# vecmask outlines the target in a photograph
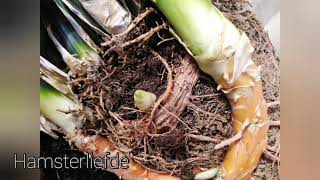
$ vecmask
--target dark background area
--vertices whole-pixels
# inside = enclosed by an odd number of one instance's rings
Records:
[[[64,168],[58,169],[46,168],[41,168],[41,172],[40,175],[42,180],[118,180],[117,176],[107,171],[93,168],[84,168],[74,169],[68,168],[70,169]],[[41,132],[40,135],[40,151],[41,157],[49,157],[53,158],[58,157],[64,157],[65,155],[69,158],[76,157],[79,159],[86,156],[83,153],[77,150],[72,150],[69,145],[67,141],[60,134],[60,138],[56,140],[52,138],[46,134]],[[42,166],[43,167],[43,163]]]

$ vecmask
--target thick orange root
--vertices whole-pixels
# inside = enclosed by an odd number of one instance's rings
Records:
[[[229,46],[222,50],[222,60],[210,61],[197,60],[200,68],[201,69],[212,77],[218,85],[218,89],[220,89],[225,93],[232,108],[232,117],[234,130],[238,133],[242,131],[243,123],[248,122],[250,123],[242,133],[242,138],[230,145],[225,160],[222,165],[220,173],[220,176],[227,180],[249,179],[253,171],[258,163],[262,153],[266,147],[267,137],[267,133],[269,125],[267,114],[267,105],[263,97],[262,86],[260,72],[260,68],[256,66],[252,60],[252,53],[255,51],[249,39],[245,33],[242,33],[237,43],[233,46]]]
[[[109,152],[111,157],[117,153],[121,154],[120,155],[120,158],[124,156],[124,154],[117,150],[116,149],[112,143],[112,142],[105,138],[98,135],[96,136],[90,136],[78,135],[71,139],[81,151],[89,153],[92,153],[94,157],[105,157],[105,153]],[[116,174],[119,178],[127,180],[178,180],[181,178],[174,177],[168,174],[161,174],[154,172],[151,171],[144,168],[140,165],[136,163],[131,160],[129,163],[129,168],[127,169],[107,169],[107,170]]]
[[[267,140],[267,132],[269,126],[267,120],[267,105],[263,97],[261,81],[255,82],[247,73],[243,73],[234,84],[232,87],[225,88],[221,87],[226,94],[232,109],[233,126],[236,132],[240,132],[243,123],[249,120],[250,124],[243,134],[243,137],[238,141],[230,145],[224,162],[222,166],[222,175],[226,180],[243,179],[250,179],[252,173],[259,161],[261,155],[266,146]],[[250,65],[255,69],[255,65]]]

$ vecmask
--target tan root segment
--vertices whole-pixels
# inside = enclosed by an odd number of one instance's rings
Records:
[[[115,153],[119,153],[120,158],[124,156],[124,154],[116,149],[112,142],[106,138],[103,137],[98,135],[94,136],[86,136],[79,134],[72,138],[71,137],[71,141],[82,151],[88,153],[92,153],[94,157],[100,157],[104,158],[106,153],[109,152],[111,157],[117,154]],[[146,180],[144,179],[151,180],[178,180],[179,178],[171,176],[168,174],[161,174],[153,172],[149,170],[147,170],[140,165],[131,160],[129,163],[129,168],[127,169],[106,169],[109,171],[114,173],[119,177],[122,179],[131,180]]]

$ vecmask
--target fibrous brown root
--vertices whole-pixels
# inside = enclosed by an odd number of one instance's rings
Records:
[[[275,161],[276,161],[280,162],[280,158],[270,152],[271,151],[265,150],[264,153],[266,156]]]
[[[157,12],[152,8],[147,8],[146,11],[141,14],[138,15],[132,22],[125,31],[119,34],[113,36],[111,40],[108,41],[101,44],[101,46],[108,46],[122,39],[128,34],[129,34],[132,29],[136,27],[139,23],[140,22],[147,16],[151,13],[153,12]]]
[[[226,146],[231,144],[237,141],[243,137],[243,134],[244,132],[250,124],[250,122],[249,121],[245,121],[242,125],[241,130],[234,136],[221,142],[215,146],[215,149],[219,149]]]
[[[217,143],[218,142],[217,139],[216,139],[206,136],[201,135],[187,134],[187,137],[194,139],[200,140],[201,141],[205,141]]]
[[[153,35],[161,30],[162,29],[167,27],[166,23],[164,23],[158,26],[153,28],[147,32],[139,36],[132,40],[126,42],[118,41],[114,41],[115,45],[110,44],[111,47],[104,53],[103,57],[110,53],[111,52],[115,50],[115,51],[119,52],[124,48],[136,43],[141,42],[140,44],[144,42],[147,42]]]
[[[129,33],[133,28],[137,26],[139,22],[140,22],[147,16],[153,12],[156,12],[155,9],[151,8],[147,8],[145,11],[145,12],[142,13],[137,16],[132,22],[127,29],[127,30],[122,33],[116,36],[123,36]]]
[[[156,127],[159,129],[166,127],[173,127],[179,122],[177,118],[183,111],[189,103],[192,94],[192,90],[196,83],[198,79],[199,75],[199,71],[197,67],[194,63],[191,57],[188,55],[181,61],[182,65],[176,69],[176,75],[174,79],[174,82],[171,94],[166,101],[162,108],[155,112],[155,116],[154,116]]]
[[[172,91],[173,83],[173,76],[172,71],[169,65],[166,60],[162,57],[156,52],[152,50],[151,49],[151,53],[159,59],[164,65],[168,72],[167,79],[168,82],[166,90],[160,97],[157,101],[152,109],[151,113],[148,119],[147,129],[152,122],[154,118],[154,115],[156,111],[161,104],[161,102],[167,99],[170,95]]]
[[[272,126],[280,126],[280,121],[269,121],[269,125]]]
[[[122,45],[121,47],[123,48],[131,45],[138,42],[142,41],[146,41],[150,39],[156,32],[160,32],[159,31],[167,26],[164,22],[163,24],[151,29],[151,30],[146,33],[141,35],[134,39],[123,44]]]
[[[268,107],[277,106],[275,105],[280,105],[280,101],[275,101],[267,103]]]

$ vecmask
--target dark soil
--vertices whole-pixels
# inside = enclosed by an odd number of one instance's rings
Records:
[[[171,40],[158,45],[162,40],[172,37],[168,30],[164,29],[149,39],[121,49],[116,48],[104,57],[104,64],[94,75],[79,75],[75,78],[76,82],[72,82],[74,92],[82,103],[93,110],[93,118],[87,120],[85,127],[88,133],[98,133],[112,139],[118,148],[127,152],[139,163],[148,168],[181,176],[187,179],[192,177],[192,169],[200,167],[205,168],[218,167],[223,161],[227,148],[213,150],[214,145],[230,137],[234,134],[232,129],[230,108],[222,92],[216,90],[216,85],[211,78],[201,73],[197,82],[193,88],[189,103],[181,114],[176,114],[183,123],[177,122],[173,127],[158,129],[147,129],[144,119],[148,119],[151,110],[144,112],[137,111],[134,104],[133,97],[135,90],[140,89],[155,93],[158,98],[166,91],[168,72],[164,65],[149,51],[152,49],[159,53],[168,63],[176,77],[176,69],[180,67],[181,61],[187,54],[183,47],[175,40]],[[255,48],[254,60],[257,64],[262,65],[262,76],[265,99],[269,102],[278,100],[280,83],[279,79],[279,60],[275,58],[272,45],[258,20],[248,9],[248,5],[245,1],[237,0],[215,0],[214,4],[228,17],[234,22],[237,27],[247,33]],[[63,179],[82,179],[116,178],[108,173],[100,170],[85,169],[79,170],[48,170],[43,170],[44,177],[59,177]],[[71,156],[82,156],[81,152],[70,150],[66,141],[61,139],[49,142],[49,138],[42,135],[41,144],[43,156],[55,156],[66,153]],[[117,45],[127,42],[147,32],[152,28],[162,24],[164,18],[158,13],[153,13],[145,18],[139,25],[128,34],[117,41]],[[268,178],[278,178],[278,168],[271,168],[270,160],[264,158],[256,171],[254,176],[258,179]],[[123,132],[119,130],[118,120],[125,122],[143,122],[135,129],[129,124]],[[195,134],[213,138],[216,142],[205,142],[190,138],[187,134]],[[280,108],[275,106],[270,112],[271,120],[279,120]],[[272,130],[270,143],[277,143],[275,136],[279,131]],[[164,136],[156,137],[146,136],[147,133],[167,134]],[[165,101],[160,104],[165,107]],[[111,47],[105,47],[105,51]],[[118,119],[116,121],[114,114]]]

